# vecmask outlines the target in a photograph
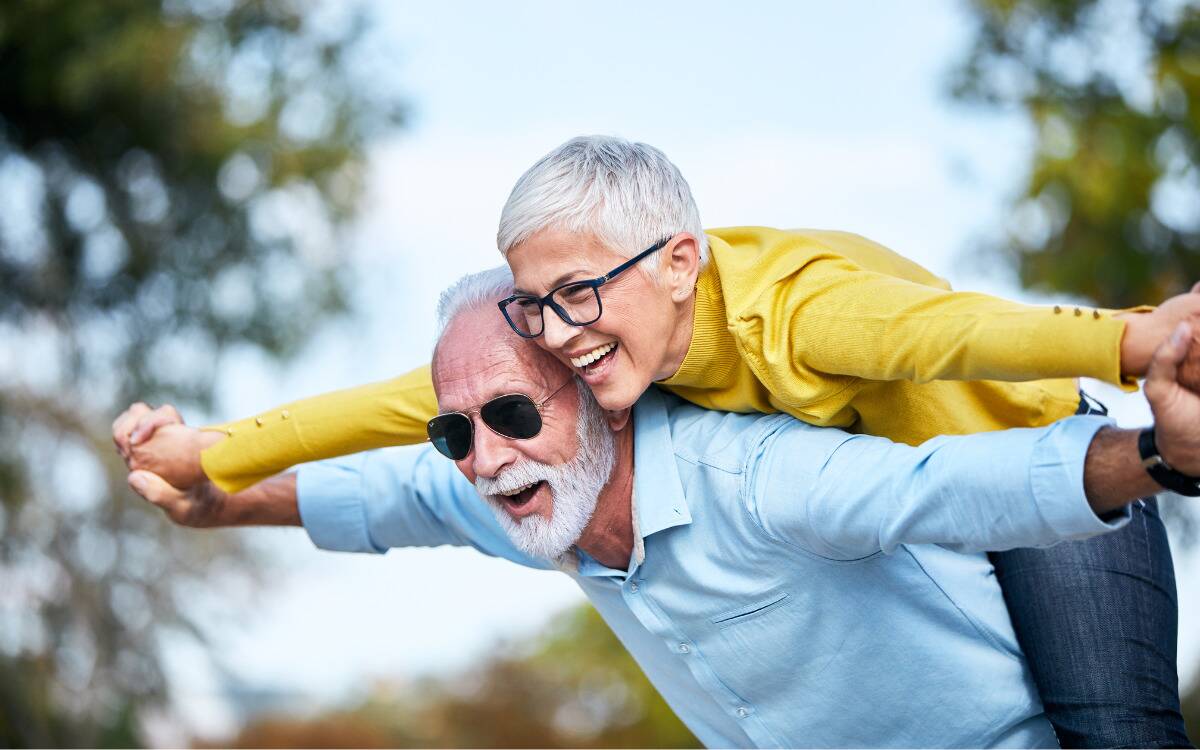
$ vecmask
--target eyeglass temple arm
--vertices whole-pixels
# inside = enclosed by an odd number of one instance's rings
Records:
[[[605,283],[643,259],[650,254],[661,249],[670,241],[671,237],[666,237],[656,243],[611,271],[607,274],[596,280],[600,283]]]

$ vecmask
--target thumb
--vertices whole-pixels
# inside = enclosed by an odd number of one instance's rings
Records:
[[[140,470],[129,473],[127,480],[131,488],[145,499],[158,506],[180,499],[183,494],[159,476],[149,471]]]
[[[1166,340],[1154,352],[1146,379],[1145,389],[1149,397],[1153,391],[1170,388],[1175,383],[1178,365],[1183,361],[1187,354],[1192,334],[1191,326],[1186,322],[1180,322]]]
[[[155,410],[142,417],[131,432],[129,440],[132,445],[137,445],[149,439],[160,427],[181,421],[174,409],[168,405]]]

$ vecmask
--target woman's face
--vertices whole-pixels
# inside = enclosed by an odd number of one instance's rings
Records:
[[[652,279],[638,263],[599,288],[602,310],[600,319],[587,326],[569,326],[550,307],[545,307],[543,334],[535,340],[585,381],[603,408],[614,411],[630,407],[653,381],[671,376],[679,363],[672,361],[672,343],[679,343],[680,287],[671,268],[671,253],[678,240],[674,240],[652,257],[659,267],[661,280]],[[565,283],[602,277],[630,258],[611,249],[591,235],[545,229],[509,251],[508,262],[513,272],[517,293],[541,297]],[[690,338],[691,307],[686,305],[687,323],[686,337]],[[687,283],[687,298],[692,294],[694,276]]]

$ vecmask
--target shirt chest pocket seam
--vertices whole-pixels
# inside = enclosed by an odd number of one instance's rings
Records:
[[[782,606],[788,599],[790,595],[786,592],[779,592],[767,598],[754,603],[720,613],[710,618],[711,623],[721,629],[749,621],[766,614]]]

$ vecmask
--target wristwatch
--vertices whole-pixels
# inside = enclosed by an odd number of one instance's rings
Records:
[[[1148,474],[1159,484],[1166,489],[1181,495],[1190,496],[1200,496],[1200,478],[1186,475],[1170,467],[1159,454],[1155,439],[1154,428],[1150,427],[1142,430],[1139,434],[1138,441],[1138,448],[1142,463]]]

